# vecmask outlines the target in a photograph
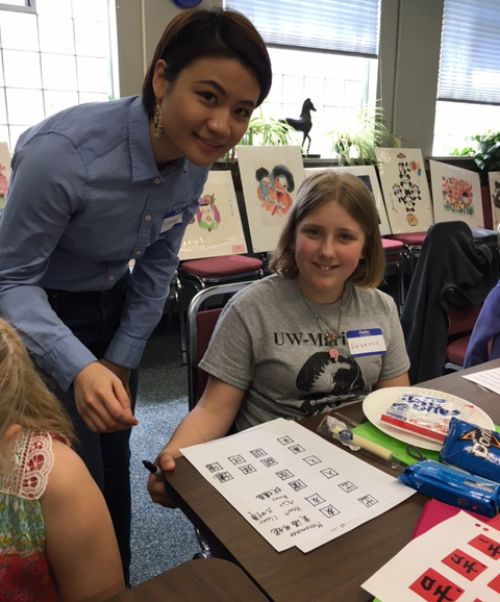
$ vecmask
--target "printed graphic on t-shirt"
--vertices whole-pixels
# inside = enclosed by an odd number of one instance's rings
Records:
[[[341,332],[332,343],[325,332],[274,332],[274,345],[285,348],[290,346],[308,350],[309,354],[304,353],[305,361],[298,371],[296,379],[296,386],[299,392],[300,409],[307,415],[312,415],[323,411],[326,406],[335,406],[358,398],[366,388],[361,369],[354,356],[350,354],[345,332]],[[286,353],[284,348],[281,353]]]
[[[300,370],[297,376],[296,385],[299,390],[304,393],[301,409],[305,414],[313,414],[323,410],[325,405],[337,405],[358,397],[364,389],[364,382],[361,369],[356,360],[343,349],[337,351],[334,359],[328,350],[315,352],[309,357]]]

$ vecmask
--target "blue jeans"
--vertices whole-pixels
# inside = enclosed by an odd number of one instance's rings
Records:
[[[129,464],[130,456],[129,441],[131,429],[110,433],[100,434],[90,431],[76,411],[72,386],[68,392],[63,392],[54,382],[52,387],[58,399],[62,402],[72,421],[77,437],[75,448],[103,493],[111,515],[119,546],[126,582],[129,582],[131,502]],[[52,308],[75,335],[98,359],[102,358],[119,324],[126,295],[127,276],[119,281],[110,291],[88,292],[75,292],[46,290]],[[132,372],[129,384],[134,408],[138,383],[138,370]]]

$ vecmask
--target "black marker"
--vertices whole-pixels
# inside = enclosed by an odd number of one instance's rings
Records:
[[[145,467],[149,472],[155,476],[155,478],[161,481],[165,482],[165,478],[162,471],[161,470],[157,465],[147,460],[143,460],[142,462]]]

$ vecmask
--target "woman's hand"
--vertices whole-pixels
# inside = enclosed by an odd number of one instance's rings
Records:
[[[101,433],[124,430],[139,423],[132,414],[130,396],[128,390],[128,378],[129,370],[111,363],[106,360],[100,362],[93,362],[81,370],[76,377],[73,384],[76,408],[82,419],[91,431]]]
[[[169,508],[175,508],[177,505],[168,494],[166,490],[164,481],[154,475],[150,475],[148,480],[147,487],[148,491],[153,502]],[[175,458],[179,457],[181,452],[174,454],[164,448],[157,458],[155,462],[162,472],[172,472],[175,468]]]

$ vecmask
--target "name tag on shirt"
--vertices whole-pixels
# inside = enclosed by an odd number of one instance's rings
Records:
[[[183,213],[178,213],[171,215],[167,214],[164,218],[162,222],[160,230],[160,234],[161,234],[170,230],[177,224],[182,223]]]
[[[379,327],[371,329],[351,330],[346,332],[346,336],[351,355],[354,356],[377,355],[385,353],[387,349],[382,331]]]

